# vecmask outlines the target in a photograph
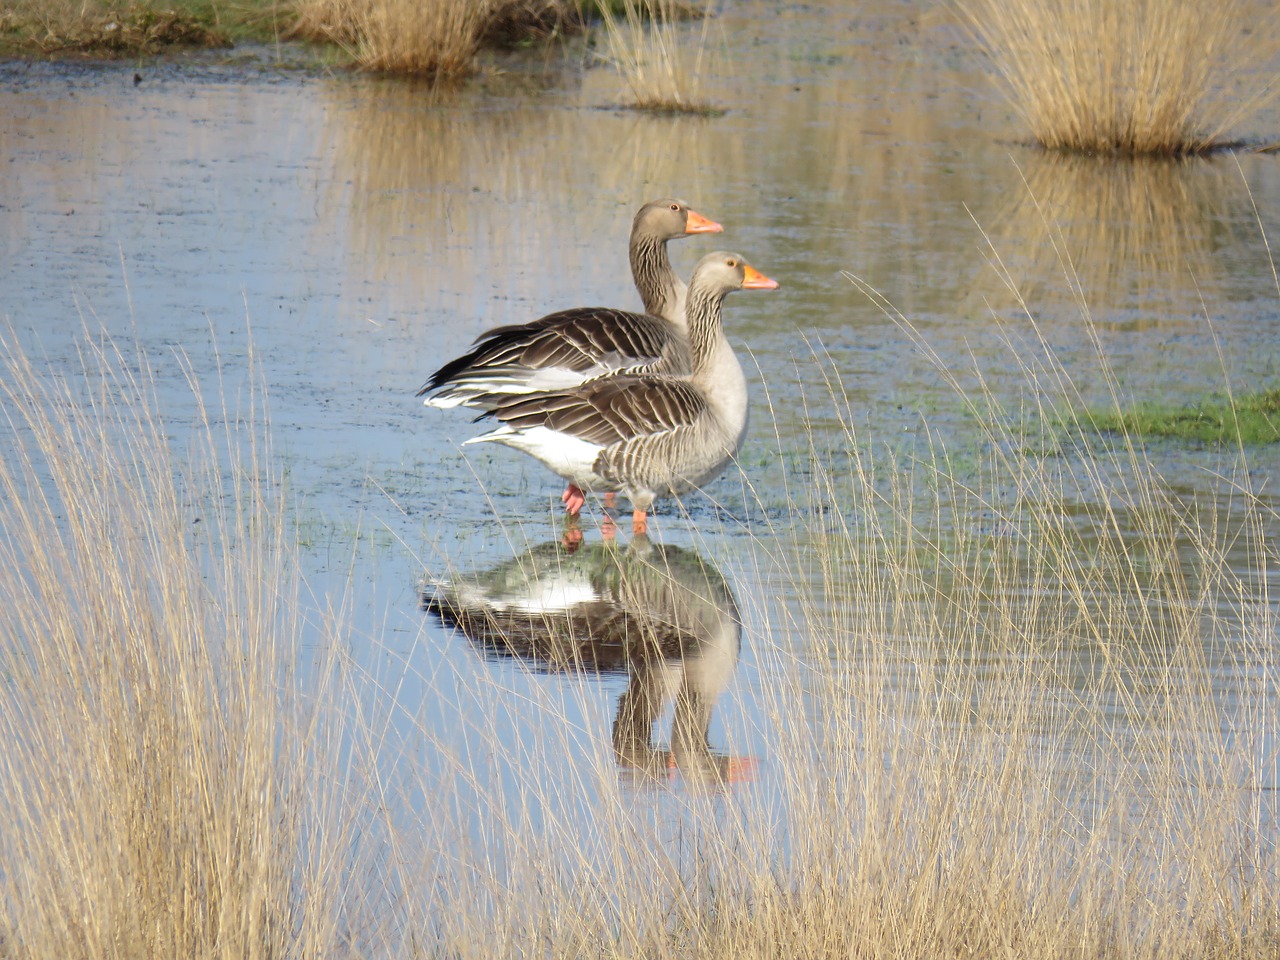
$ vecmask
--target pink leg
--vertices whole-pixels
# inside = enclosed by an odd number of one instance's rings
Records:
[[[561,498],[566,508],[566,510],[570,515],[577,516],[585,502],[585,495],[583,491],[571,482],[567,487]]]
[[[606,542],[613,542],[616,534],[616,523],[615,519],[617,500],[616,492],[607,492],[604,496],[604,509],[601,527],[603,538]]]
[[[645,535],[647,532],[647,515],[646,511],[637,509],[633,513],[633,535]]]

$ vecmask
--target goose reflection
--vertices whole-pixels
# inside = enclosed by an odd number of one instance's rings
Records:
[[[751,777],[755,762],[713,750],[708,735],[714,705],[737,669],[742,627],[735,597],[723,575],[696,552],[637,536],[626,546],[611,542],[566,548],[560,541],[539,545],[486,571],[434,584],[423,593],[423,608],[446,625],[457,627],[486,658],[515,659],[537,671],[627,676],[630,681],[619,699],[612,734],[615,757],[624,776],[638,784],[661,782],[679,772],[689,784],[716,786]],[[654,727],[669,702],[675,702],[672,726],[667,747],[654,744]]]

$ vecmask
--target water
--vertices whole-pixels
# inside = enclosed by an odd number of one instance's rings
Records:
[[[180,356],[233,413],[244,400],[251,348],[268,385],[275,452],[297,497],[308,578],[318,593],[342,590],[353,568],[355,656],[391,684],[401,735],[425,734],[424,766],[464,798],[501,797],[512,782],[550,782],[553,806],[600,815],[589,771],[610,766],[624,677],[490,662],[420,609],[422,577],[469,576],[558,541],[557,480],[510,450],[459,451],[478,428],[462,412],[425,410],[412,395],[429,373],[486,329],[574,305],[639,306],[627,274],[626,235],[635,207],[653,196],[678,195],[726,226],[724,235],[671,245],[680,273],[715,246],[740,251],[782,289],[731,296],[724,315],[753,389],[753,426],[740,465],[683,506],[661,507],[653,534],[659,546],[693,551],[722,574],[746,621],[737,675],[718,695],[706,729],[707,757],[749,759],[754,779],[732,785],[736,802],[773,802],[782,765],[767,696],[780,646],[813,669],[847,669],[851,648],[829,649],[797,627],[793,613],[818,575],[804,563],[809,539],[774,535],[826,517],[792,487],[824,469],[852,469],[820,369],[844,390],[855,435],[887,467],[928,453],[930,437],[952,450],[961,480],[978,470],[987,447],[942,370],[1014,407],[1029,398],[1025,364],[1041,350],[1000,274],[1011,276],[1061,363],[1088,402],[1109,395],[1093,332],[1123,394],[1158,400],[1274,385],[1280,363],[1280,294],[1263,236],[1280,237],[1280,173],[1274,157],[1247,153],[1191,162],[1121,163],[1044,155],[1030,146],[960,32],[946,17],[888,1],[855,15],[840,4],[778,7],[753,1],[728,7],[712,28],[716,60],[705,89],[723,117],[652,117],[610,108],[618,88],[612,71],[585,63],[498,57],[482,80],[452,94],[358,76],[283,75],[244,66],[146,67],[136,86],[133,65],[4,65],[0,107],[0,261],[6,265],[0,310],[24,347],[56,373],[76,369],[76,341],[101,330],[142,343],[175,433],[195,415]],[[1155,443],[1148,458],[1169,488],[1225,530],[1246,514],[1229,453]],[[1226,608],[1210,656],[1228,728],[1242,701],[1253,718],[1275,718],[1256,702],[1274,687],[1275,637],[1254,638],[1238,659],[1228,643],[1248,617]],[[1104,505],[1116,507],[1121,536],[1137,537],[1141,510],[1110,498],[1085,476],[1060,506],[1085,531]],[[1225,563],[1265,610],[1276,575],[1239,540],[1226,549]],[[666,764],[674,719],[670,703],[652,729],[655,799],[690,789]],[[1087,688],[1096,651],[1061,650],[1065,695]],[[1250,483],[1270,511],[1276,450],[1250,450]],[[885,296],[938,358],[928,359],[912,336],[843,275],[846,270]],[[471,760],[460,787],[441,757],[478,757],[495,731],[506,752],[490,765]],[[998,534],[1000,518],[953,503],[955,530]],[[1274,727],[1260,739],[1267,788],[1276,787]],[[1124,696],[1108,707],[1148,724],[1142,696]],[[1266,137],[1280,118],[1274,110],[1240,135]],[[903,690],[921,664],[902,658]]]

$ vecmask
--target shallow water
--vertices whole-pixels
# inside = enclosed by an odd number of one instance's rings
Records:
[[[920,456],[929,437],[976,461],[985,445],[942,370],[1014,407],[1028,397],[1026,365],[1041,350],[999,273],[1006,270],[1082,397],[1094,402],[1108,395],[1094,334],[1123,394],[1155,399],[1274,385],[1280,363],[1280,292],[1262,235],[1280,237],[1280,160],[1250,153],[1191,162],[1123,163],[1045,155],[1032,148],[953,23],[888,1],[855,16],[840,5],[735,3],[714,24],[715,65],[705,91],[726,113],[718,118],[653,117],[612,109],[618,83],[607,68],[497,57],[483,80],[453,94],[356,76],[285,75],[224,65],[147,67],[136,85],[133,65],[0,65],[0,255],[7,268],[0,309],[24,346],[56,372],[75,370],[77,339],[102,331],[143,344],[175,434],[195,413],[178,356],[186,356],[208,392],[224,391],[233,414],[245,388],[249,343],[268,385],[275,448],[297,496],[309,578],[318,591],[340,590],[354,564],[356,645],[379,671],[410,667],[397,702],[442,750],[465,754],[485,730],[511,746],[505,760],[461,789],[478,797],[536,757],[551,770],[612,763],[611,730],[627,680],[490,663],[420,609],[420,578],[483,571],[559,537],[556,480],[511,451],[460,452],[477,429],[463,413],[423,409],[412,394],[429,373],[487,328],[580,304],[638,305],[627,275],[626,237],[634,207],[652,196],[678,195],[726,226],[724,236],[672,245],[681,273],[715,246],[740,251],[782,288],[730,297],[725,318],[753,388],[753,428],[740,462],[702,496],[659,510],[653,540],[699,553],[747,603],[739,672],[710,718],[712,753],[761,761],[754,788],[769,796],[770,757],[778,750],[762,698],[778,644],[837,669],[846,657],[794,629],[786,613],[806,589],[805,547],[775,533],[822,517],[794,488],[820,470],[846,471],[847,444],[819,371],[826,369],[846,395],[856,437],[888,465]],[[1226,454],[1156,443],[1149,458],[1172,489],[1227,527],[1242,513]],[[1219,697],[1232,704],[1275,685],[1267,666],[1218,651]],[[1265,606],[1274,584],[1240,543],[1226,558]],[[1252,484],[1270,507],[1277,450],[1249,451]],[[1086,527],[1103,497],[1082,480],[1062,509]],[[938,360],[846,278],[845,270],[885,295]],[[1088,655],[1063,669],[1068,689],[1089,683]],[[1273,138],[1280,116],[1274,110],[1240,135]],[[558,803],[591,810],[592,791],[568,787]],[[553,719],[575,732],[549,745],[539,735]],[[998,526],[992,518],[958,512],[956,525]],[[760,558],[760,541],[776,541],[779,563]],[[1274,729],[1264,749],[1276,787]],[[1086,322],[1071,283],[1077,280],[1093,326]]]

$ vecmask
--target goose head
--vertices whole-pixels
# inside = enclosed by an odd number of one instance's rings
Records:
[[[740,254],[726,251],[716,251],[703,257],[694,269],[690,285],[713,297],[721,297],[732,291],[742,289],[768,290],[777,288],[779,284],[751,266]]]
[[[662,198],[645,203],[637,213],[633,223],[633,233],[645,235],[662,242],[694,234],[722,232],[723,227],[693,210],[684,201],[673,198]]]

